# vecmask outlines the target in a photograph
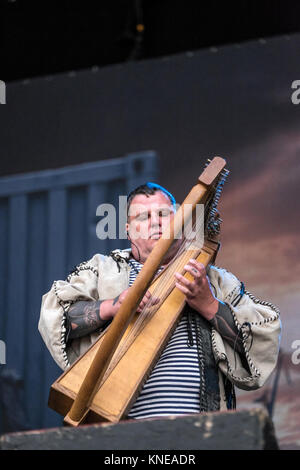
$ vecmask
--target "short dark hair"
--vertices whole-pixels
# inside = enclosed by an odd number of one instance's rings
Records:
[[[173,195],[163,187],[160,185],[155,183],[149,182],[139,186],[132,191],[131,191],[127,197],[127,216],[129,213],[129,208],[134,197],[141,194],[141,195],[145,195],[148,197],[155,194],[155,193],[159,191],[163,193],[168,197],[174,208],[175,210],[176,208],[176,201]]]

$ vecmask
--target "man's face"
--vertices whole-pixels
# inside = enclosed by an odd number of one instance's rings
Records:
[[[147,257],[161,236],[165,229],[169,227],[171,221],[174,217],[174,208],[168,197],[162,191],[158,191],[153,195],[148,196],[144,195],[136,195],[132,201],[129,210],[128,223],[126,224],[126,228],[131,241],[138,247],[143,262]]]

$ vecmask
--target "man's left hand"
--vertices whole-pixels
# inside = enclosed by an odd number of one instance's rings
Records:
[[[210,320],[214,318],[218,310],[219,303],[217,299],[214,295],[207,275],[205,266],[193,259],[190,259],[188,263],[183,268],[194,277],[193,281],[187,279],[179,273],[175,273],[176,284],[175,284],[178,289],[185,294],[188,305],[200,313],[205,319]]]

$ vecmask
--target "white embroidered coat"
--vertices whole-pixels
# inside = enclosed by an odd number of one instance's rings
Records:
[[[246,290],[240,298],[241,283],[234,275],[221,268],[211,266],[207,272],[216,297],[230,307],[236,326],[242,333],[244,351],[248,364],[248,370],[243,367],[239,354],[228,344],[216,330],[212,328],[212,339],[213,353],[220,369],[231,381],[237,387],[246,390],[253,390],[263,386],[276,366],[280,343],[281,323],[278,309],[270,303],[258,300]],[[71,304],[78,300],[99,300],[112,299],[128,288],[130,267],[126,261],[130,254],[129,250],[115,250],[114,254],[119,256],[119,264],[112,257],[99,254],[94,255],[89,261],[81,263],[73,273],[69,275],[66,281],[60,280],[54,282],[49,292],[43,295],[38,329],[54,360],[64,370],[71,364],[93,344],[102,331],[98,331],[83,337],[66,342],[66,313]],[[220,409],[226,409],[226,400],[222,378],[220,373],[220,378],[219,382],[221,397]],[[251,334],[249,333],[250,324]]]

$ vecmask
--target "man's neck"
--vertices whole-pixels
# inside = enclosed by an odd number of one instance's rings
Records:
[[[164,267],[168,265],[173,259],[176,254],[180,248],[180,247],[182,240],[177,240],[169,249],[166,254],[162,261],[161,266]],[[150,252],[146,255],[142,253],[133,246],[131,248],[131,257],[140,263],[143,264],[145,263],[147,259],[151,252]]]

